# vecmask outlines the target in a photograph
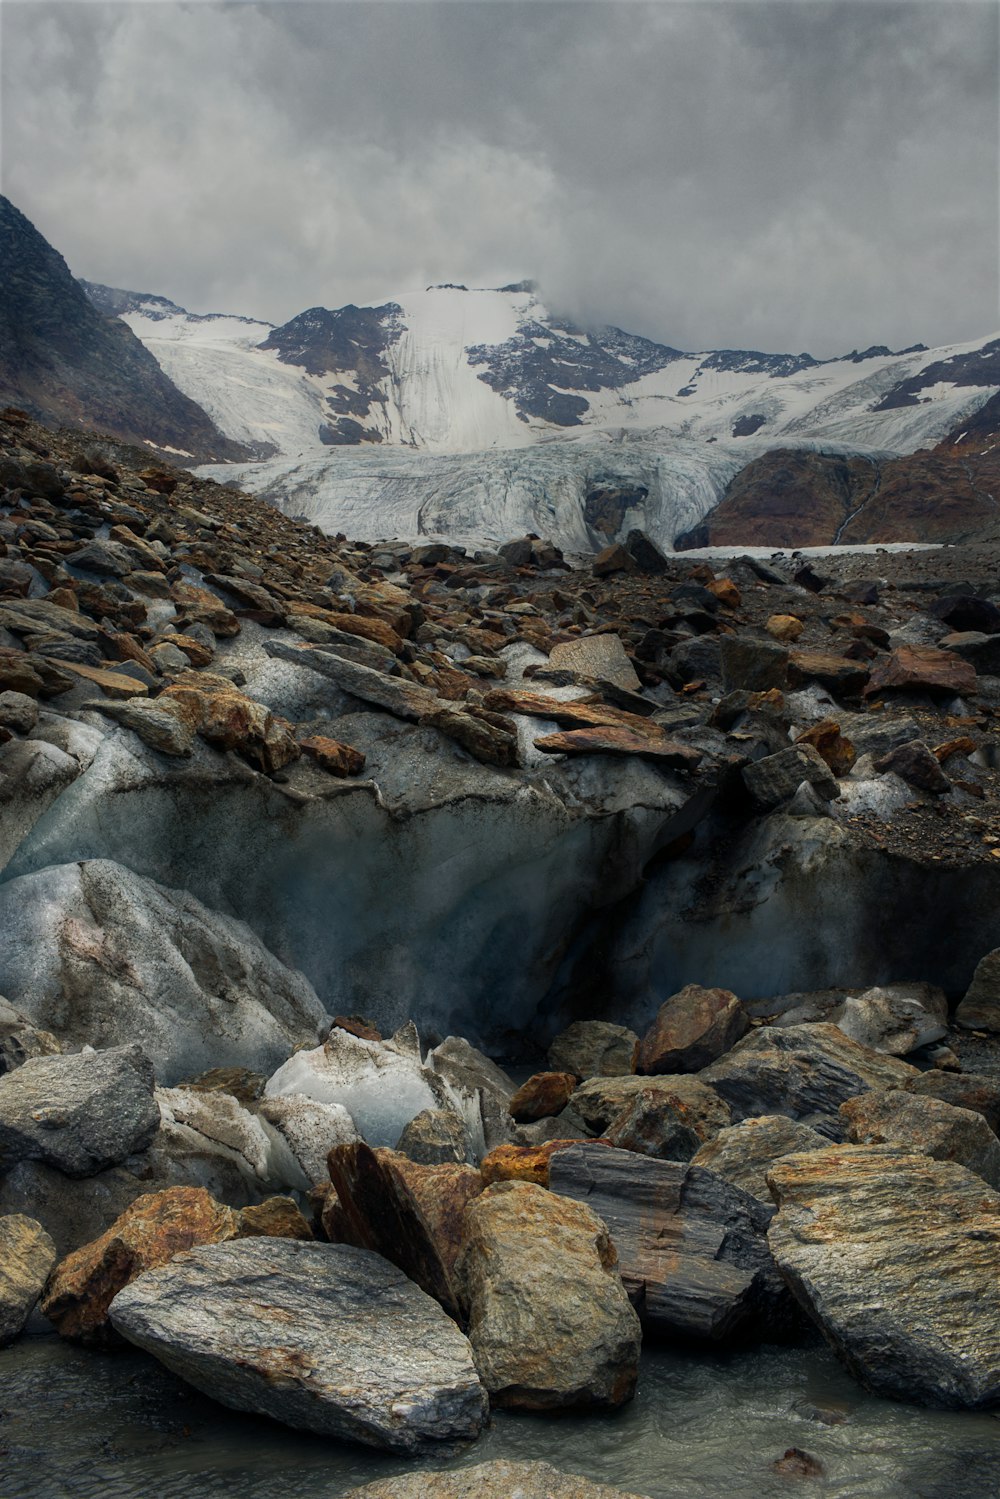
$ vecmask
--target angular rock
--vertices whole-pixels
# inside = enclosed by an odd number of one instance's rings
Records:
[[[505,1072],[488,1057],[461,1037],[449,1036],[428,1054],[427,1063],[445,1083],[459,1102],[465,1099],[466,1113],[477,1110],[483,1133],[484,1145],[488,1149],[509,1139],[510,1121],[508,1103],[515,1090],[515,1085]]]
[[[700,1074],[700,1080],[721,1096],[731,1107],[736,1121],[768,1114],[781,1114],[809,1125],[831,1140],[843,1139],[843,1125],[838,1113],[841,1103],[870,1089],[904,1087],[916,1070],[900,1060],[880,1054],[849,1039],[834,1024],[822,1023],[757,1029],[742,1039],[731,1051]]]
[[[21,692],[3,691],[0,695],[0,726],[12,729],[21,734],[26,734],[34,727],[38,719],[38,710],[37,703],[33,697]]]
[[[35,1305],[57,1257],[56,1247],[41,1225],[32,1218],[19,1214],[0,1216],[0,1349],[17,1338]]]
[[[550,1164],[550,1191],[586,1202],[606,1225],[617,1248],[623,1282],[645,1326],[664,1334],[712,1342],[723,1341],[741,1330],[774,1331],[786,1325],[790,1314],[788,1298],[768,1251],[765,1235],[773,1210],[708,1171],[610,1148],[591,1141],[555,1153]]]
[[[700,752],[673,739],[661,728],[644,720],[639,720],[647,725],[643,730],[619,726],[580,728],[544,736],[533,741],[535,748],[546,753],[581,754],[635,754],[653,759],[664,768],[689,771],[696,769],[702,758]]]
[[[359,1142],[360,1136],[349,1111],[336,1103],[323,1103],[301,1094],[292,1094],[265,1098],[260,1104],[260,1116],[281,1133],[299,1164],[307,1180],[314,1184],[327,1182],[327,1160],[330,1150],[339,1145]]]
[[[892,1145],[908,1151],[924,1153],[936,1159],[956,1162],[984,1180],[995,1190],[1000,1190],[1000,1142],[980,1113],[952,1105],[936,1098],[891,1089],[863,1094],[847,1101],[840,1110],[850,1141],[865,1145]]]
[[[154,1079],[152,1065],[140,1047],[135,1045],[100,1052],[36,1057],[0,1078],[0,1171],[6,1171],[22,1160],[40,1160],[73,1177],[92,1176],[148,1145],[159,1128],[160,1114],[153,1097]]]
[[[848,774],[856,761],[856,751],[851,741],[842,734],[839,723],[833,719],[825,719],[796,734],[795,744],[809,744],[820,754],[835,776],[841,777]]]
[[[245,924],[210,910],[190,894],[166,888],[109,861],[95,860],[51,866],[0,885],[0,992],[19,995],[19,1006],[34,1024],[57,1032],[65,1045],[113,1046],[140,1036],[161,1081],[169,1082],[211,1066],[236,1063],[270,1071],[297,1044],[316,1037],[327,1016],[308,980],[275,959]]]
[[[693,1098],[655,1088],[644,1088],[634,1093],[620,1113],[604,1131],[604,1137],[610,1145],[660,1159],[679,1161],[689,1161],[702,1144],[730,1122],[731,1116],[728,1106],[708,1088]]]
[[[311,670],[333,681],[342,691],[406,720],[418,721],[437,711],[441,706],[436,694],[416,683],[382,673],[318,648],[298,647],[280,640],[266,640],[263,647],[268,655]]]
[[[692,1165],[705,1168],[771,1207],[772,1199],[765,1175],[774,1162],[786,1155],[827,1147],[830,1141],[809,1126],[780,1115],[764,1115],[724,1128],[702,1145],[692,1160]]]
[[[501,768],[513,768],[519,764],[517,735],[513,724],[509,729],[502,727],[502,722],[492,722],[484,715],[459,711],[449,706],[438,708],[426,714],[421,721],[452,739],[481,763],[495,765]],[[500,715],[490,715],[499,720]]]
[[[690,984],[664,1002],[650,1028],[640,1042],[636,1054],[635,1071],[647,1075],[699,1071],[729,1050],[749,1029],[749,1018],[738,998],[729,991]]]
[[[955,1013],[956,1023],[968,1029],[977,1029],[1000,1033],[1000,947],[984,955],[977,965],[970,985]]]
[[[559,1114],[565,1108],[577,1086],[577,1076],[571,1072],[547,1072],[535,1074],[524,1083],[511,1098],[508,1105],[511,1116],[517,1123],[527,1123]]]
[[[485,1185],[508,1180],[529,1182],[544,1187],[548,1187],[550,1162],[554,1153],[576,1142],[574,1138],[547,1141],[536,1145],[521,1145],[511,1144],[498,1146],[485,1156],[480,1166],[480,1172]]]
[[[640,529],[636,528],[629,531],[625,544],[626,549],[640,571],[652,575],[661,575],[668,570],[668,563],[663,551]]]
[[[836,778],[823,758],[811,744],[795,744],[747,765],[742,772],[743,781],[753,801],[762,809],[769,810],[788,800],[803,782],[809,783],[824,800],[836,799],[840,794]]]
[[[428,1109],[420,1113],[405,1126],[396,1145],[396,1150],[421,1165],[460,1164],[473,1164],[475,1157],[474,1146],[467,1123],[455,1111],[447,1109]]]
[[[38,1029],[21,1013],[0,996],[0,1075],[14,1070],[31,1057],[58,1054],[61,1050],[58,1041],[50,1032]]]
[[[480,1376],[496,1405],[538,1410],[620,1405],[632,1397],[636,1386],[641,1338],[640,1324],[621,1283],[615,1249],[602,1222],[583,1204],[562,1200],[544,1189],[525,1182],[508,1181],[490,1186],[466,1211],[466,1238],[457,1267],[469,1308],[469,1335]]]
[[[309,1224],[293,1199],[286,1196],[272,1196],[259,1203],[250,1204],[238,1212],[239,1238],[254,1237],[285,1238],[307,1241],[313,1240],[314,1236]]]
[[[788,682],[791,687],[800,688],[814,681],[838,697],[859,697],[868,682],[869,673],[866,665],[837,654],[818,651],[792,651],[788,655]]]
[[[567,670],[586,677],[610,682],[629,691],[639,692],[641,684],[619,636],[610,632],[582,637],[553,646],[549,659],[550,666],[556,670]]]
[[[572,1024],[551,1042],[548,1053],[549,1066],[553,1071],[574,1073],[583,1080],[597,1076],[616,1076],[633,1073],[634,1069],[634,1055],[638,1040],[636,1033],[624,1027],[601,1021],[579,1021]]]
[[[593,1078],[583,1082],[573,1095],[573,1111],[595,1134],[600,1134],[617,1121],[637,1097],[642,1097],[644,1110],[659,1100],[670,1108],[685,1124],[705,1130],[704,1139],[715,1129],[730,1123],[732,1117],[728,1107],[713,1089],[694,1076],[679,1074],[647,1077],[635,1075],[610,1078]]]
[[[776,640],[782,642],[795,642],[801,635],[805,627],[802,620],[791,614],[774,614],[769,617],[765,623],[765,630]]]
[[[974,667],[953,653],[919,645],[901,645],[872,669],[870,679],[863,692],[867,698],[898,691],[962,696],[976,694],[977,675]]]
[[[59,1263],[47,1286],[41,1309],[64,1338],[100,1341],[106,1336],[109,1305],[116,1295],[137,1276],[168,1261],[193,1245],[226,1241],[240,1236],[239,1213],[215,1200],[203,1188],[175,1187],[138,1197],[101,1237],[75,1251]]]
[[[324,736],[313,735],[299,741],[300,747],[325,771],[339,777],[347,777],[360,774],[365,764],[365,755],[352,747]]]
[[[945,1036],[948,1028],[948,1004],[944,991],[928,983],[889,985],[870,989],[859,995],[851,995],[829,1016],[843,1033],[860,1044],[890,1055],[902,1057]]]
[[[195,727],[181,707],[167,698],[161,697],[152,701],[120,702],[98,700],[84,705],[102,713],[136,734],[147,746],[170,756],[185,757],[191,754],[195,740]]]
[[[908,1091],[920,1096],[938,1098],[956,1107],[974,1111],[982,1115],[994,1133],[1000,1136],[1000,1080],[974,1073],[950,1073],[934,1070],[918,1074],[904,1085]]]
[[[351,1246],[256,1239],[198,1247],[141,1277],[116,1296],[110,1319],[118,1332],[159,1359],[175,1373],[225,1405],[271,1417],[294,1427],[407,1454],[419,1453],[438,1441],[474,1440],[486,1418],[487,1400],[476,1374],[468,1342],[435,1302],[379,1256]]]
[[[468,1203],[484,1189],[480,1172],[463,1164],[420,1166],[401,1154],[387,1149],[373,1150],[364,1143],[335,1147],[329,1154],[328,1169],[339,1203],[339,1218],[352,1243],[378,1253],[397,1266],[457,1319],[464,1310],[460,1285],[454,1269],[463,1237],[464,1214]]]
[[[893,772],[910,785],[932,794],[945,794],[952,790],[952,783],[942,770],[936,757],[923,740],[916,739],[892,749],[875,761],[875,769],[881,773]]]
[[[753,692],[786,688],[788,677],[788,651],[774,640],[733,635],[724,637],[720,643],[724,691],[728,692],[741,689]]]
[[[595,577],[605,577],[615,573],[636,571],[637,565],[630,553],[619,543],[611,543],[596,554],[592,562],[592,570]]]
[[[544,1462],[495,1460],[486,1463],[434,1472],[425,1470],[380,1480],[349,1492],[343,1499],[638,1499],[638,1497],[574,1474],[561,1472]]]
[[[54,657],[52,663],[58,669],[72,677],[78,677],[91,684],[100,688],[111,699],[123,699],[144,698],[148,696],[148,687],[143,683],[130,676],[101,667],[89,666],[81,662],[75,662]]]
[[[768,1179],[780,1208],[768,1234],[772,1253],[797,1298],[854,1376],[879,1395],[950,1408],[983,1408],[1000,1402],[1000,1280],[995,1272],[1000,1248],[1000,1197],[964,1168],[892,1147],[841,1146],[784,1158],[772,1168]]]

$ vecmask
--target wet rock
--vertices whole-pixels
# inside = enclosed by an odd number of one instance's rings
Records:
[[[638,1499],[617,1489],[593,1482],[578,1475],[559,1471],[544,1462],[495,1460],[487,1463],[435,1472],[425,1470],[380,1480],[351,1491],[343,1499]]]
[[[388,1258],[456,1318],[464,1311],[460,1284],[456,1276],[456,1261],[463,1238],[464,1214],[469,1203],[484,1189],[480,1172],[463,1164],[420,1165],[389,1149],[374,1150],[363,1144],[334,1147],[329,1156],[328,1169],[338,1199],[342,1238],[346,1230],[351,1242]]]
[[[915,1070],[905,1063],[850,1041],[836,1025],[822,1024],[762,1028],[743,1038],[729,1053],[700,1074],[700,1081],[714,1089],[731,1107],[736,1121],[768,1114],[780,1114],[810,1125],[829,1139],[842,1139],[843,1129],[838,1110],[842,1102],[870,1089],[904,1087]]]
[[[203,1188],[176,1187],[138,1197],[102,1236],[60,1261],[49,1282],[40,1308],[64,1337],[100,1341],[106,1336],[108,1308],[119,1291],[144,1272],[170,1261],[175,1255],[198,1244],[222,1242],[240,1236],[240,1214],[213,1199]]]
[[[32,1218],[18,1214],[0,1216],[0,1347],[6,1346],[17,1338],[35,1305],[57,1257],[56,1247],[41,1225]]]
[[[474,1145],[466,1121],[452,1109],[429,1109],[421,1112],[405,1126],[396,1145],[396,1150],[418,1164],[433,1165],[454,1163],[473,1164],[475,1157]]]
[[[952,1408],[982,1408],[1000,1402],[1000,1284],[995,1273],[1000,1243],[1000,1197],[964,1167],[895,1148],[851,1145],[787,1157],[772,1168],[768,1178],[780,1208],[768,1234],[772,1253],[796,1296],[855,1377],[879,1395]]]
[[[995,1190],[1000,1189],[1000,1142],[983,1117],[974,1111],[954,1106],[939,1099],[892,1089],[860,1095],[842,1104],[840,1112],[850,1140],[862,1145],[892,1145],[908,1151],[924,1153],[938,1160],[953,1161],[984,1179]]]
[[[565,669],[585,677],[608,681],[629,691],[639,692],[641,685],[619,636],[615,634],[603,633],[560,643],[553,647],[549,659],[551,667],[557,670]]]
[[[765,1174],[775,1161],[786,1155],[826,1147],[830,1141],[809,1126],[780,1115],[764,1115],[724,1128],[699,1147],[691,1165],[705,1168],[771,1207],[772,1199]]]
[[[948,1024],[948,1006],[944,991],[930,984],[915,983],[890,985],[872,988],[859,995],[850,995],[830,1017],[845,1035],[862,1045],[887,1054],[902,1057],[946,1036]]]
[[[527,1182],[510,1181],[490,1186],[466,1211],[466,1238],[457,1267],[469,1308],[469,1335],[480,1376],[495,1404],[537,1410],[620,1405],[632,1397],[636,1385],[641,1337],[639,1321],[628,1301],[617,1266],[617,1255],[603,1223],[584,1204],[568,1201]]]
[[[786,1477],[809,1478],[822,1476],[825,1472],[824,1465],[817,1457],[797,1447],[791,1447],[771,1465],[775,1473]]]
[[[510,1099],[508,1107],[512,1118],[519,1123],[528,1123],[558,1114],[565,1108],[577,1086],[577,1076],[571,1072],[547,1072],[535,1074],[522,1085]]]
[[[592,1143],[575,1145],[553,1155],[550,1166],[550,1191],[586,1202],[607,1226],[618,1252],[623,1282],[645,1326],[664,1334],[712,1342],[722,1341],[743,1330],[776,1330],[787,1325],[791,1314],[787,1296],[768,1251],[765,1235],[773,1210],[710,1172],[679,1163],[658,1160]]]
[[[918,1074],[906,1083],[906,1090],[920,1096],[938,1098],[958,1108],[972,1110],[982,1115],[995,1134],[1000,1135],[1000,1080],[973,1073],[951,1073],[934,1070]]]
[[[556,1072],[572,1072],[582,1079],[601,1076],[615,1076],[632,1073],[634,1069],[634,1055],[638,1040],[636,1033],[624,1027],[601,1021],[580,1021],[572,1024],[555,1038],[549,1047],[548,1058],[550,1067]]]
[[[881,773],[895,773],[909,785],[932,794],[944,794],[952,790],[952,783],[942,770],[936,757],[922,740],[916,739],[893,749],[875,761],[875,769]]]
[[[139,1045],[99,1052],[34,1057],[0,1079],[0,1169],[7,1170],[20,1161],[35,1160],[52,1165],[70,1177],[92,1176],[148,1145],[159,1127],[160,1117],[153,1095],[153,1068]]]
[[[958,696],[972,695],[976,692],[977,678],[975,668],[951,652],[920,645],[901,645],[872,669],[870,680],[864,690],[865,696],[870,698],[898,691],[929,693],[933,695]]]
[[[408,1454],[421,1452],[437,1441],[471,1440],[478,1435],[486,1415],[487,1399],[476,1374],[467,1340],[435,1302],[386,1261],[354,1246],[307,1244],[284,1240],[248,1240],[199,1247],[136,1280],[115,1298],[111,1317],[116,1330],[195,1386],[227,1406],[268,1416],[294,1427]]]
[[[955,1020],[962,1027],[1000,1033],[1000,947],[986,954],[977,965],[970,985],[955,1014]]]
[[[699,1071],[726,1052],[749,1029],[749,1018],[737,997],[728,990],[705,988],[691,983],[667,1000],[660,1008],[652,1025],[640,1042],[636,1054],[636,1073],[649,1075]]]
[[[0,992],[19,996],[19,1006],[34,1024],[57,1032],[65,1045],[113,1046],[139,1037],[161,1080],[169,1082],[211,1066],[239,1063],[270,1071],[300,1042],[316,1038],[326,1013],[307,980],[275,959],[245,924],[211,911],[192,895],[159,885],[107,860],[56,865],[9,881],[0,888]]]
[[[742,779],[751,797],[759,808],[769,810],[788,800],[803,782],[807,782],[819,796],[826,800],[836,799],[840,794],[836,778],[827,763],[812,745],[796,744],[747,765],[742,772]]]

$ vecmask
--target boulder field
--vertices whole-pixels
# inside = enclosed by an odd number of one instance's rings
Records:
[[[103,439],[49,432],[7,409],[0,426],[0,1341],[13,1341],[33,1315],[96,1351],[131,1341],[220,1401],[329,1436],[414,1455],[475,1440],[491,1410],[620,1409],[635,1393],[643,1337],[699,1348],[824,1336],[854,1376],[875,1392],[947,1408],[1000,1405],[996,1294],[1000,1212],[1000,782],[994,730],[1000,703],[1000,606],[985,551],[708,563],[662,554],[640,533],[575,566],[537,536],[473,554],[438,540],[353,545]],[[598,1493],[570,1476],[551,1479],[531,1465],[523,1492]],[[482,1490],[522,1481],[490,1464]]]

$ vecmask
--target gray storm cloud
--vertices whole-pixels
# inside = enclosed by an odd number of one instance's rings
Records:
[[[206,3],[54,4],[6,0],[2,7],[2,188],[85,277],[169,296],[195,310],[237,311],[281,321],[310,305],[378,300],[433,280],[488,285],[534,275],[551,303],[586,322],[613,322],[682,347],[745,346],[830,353],[871,342],[942,342],[984,335],[997,325],[998,9],[993,3],[778,0],[706,3],[516,3]]]

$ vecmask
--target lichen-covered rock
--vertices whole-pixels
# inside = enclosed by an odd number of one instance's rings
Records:
[[[779,1113],[807,1124],[834,1141],[844,1137],[838,1108],[847,1099],[876,1088],[903,1087],[916,1073],[910,1065],[849,1040],[833,1023],[760,1028],[743,1038],[730,1052],[699,1074],[701,1082],[711,1086],[731,1107],[735,1120]]]
[[[570,1202],[529,1183],[510,1181],[493,1185],[471,1203],[466,1214],[466,1237],[457,1267],[469,1309],[469,1335],[480,1375],[495,1404],[538,1410],[591,1406],[618,1406],[633,1396],[636,1385],[641,1336],[638,1318],[629,1303],[617,1268],[617,1255],[603,1223],[582,1203]]]
[[[861,1145],[884,1144],[926,1154],[936,1159],[956,1162],[982,1178],[995,1190],[1000,1190],[1000,1141],[980,1114],[931,1097],[924,1097],[900,1090],[891,1089],[863,1094],[844,1103],[840,1110],[850,1140]]]
[[[100,1052],[34,1057],[0,1078],[0,1171],[8,1171],[20,1161],[42,1161],[73,1177],[92,1176],[147,1146],[157,1131],[161,1120],[154,1096],[153,1068],[140,1046],[131,1045]]]
[[[115,1298],[110,1317],[117,1331],[223,1405],[271,1417],[294,1427],[408,1454],[420,1453],[438,1441],[474,1440],[486,1416],[487,1399],[476,1373],[469,1342],[436,1303],[383,1258],[353,1246],[309,1244],[282,1239],[253,1239],[198,1247],[139,1277]]]
[[[651,1026],[640,1042],[636,1052],[635,1071],[644,1075],[696,1072],[709,1065],[733,1046],[749,1029],[749,1018],[736,995],[726,990],[690,984],[664,1002]]]
[[[6,1346],[19,1335],[43,1288],[57,1255],[55,1245],[40,1224],[24,1214],[0,1215],[0,1347]]]
[[[918,1074],[906,1083],[906,1090],[920,1096],[938,1098],[958,1108],[973,1110],[983,1116],[995,1134],[1000,1135],[1000,1080],[975,1073],[952,1073],[935,1070]]]
[[[551,1070],[574,1073],[583,1080],[593,1077],[629,1074],[634,1070],[634,1053],[639,1039],[636,1033],[622,1026],[600,1021],[580,1021],[572,1024],[555,1038],[549,1048],[548,1059]]]
[[[779,1114],[747,1119],[723,1129],[702,1144],[692,1159],[692,1166],[705,1168],[770,1206],[772,1199],[765,1175],[775,1161],[786,1155],[826,1147],[830,1141],[809,1126]]]
[[[1000,1197],[964,1167],[893,1147],[848,1145],[787,1157],[772,1168],[768,1179],[780,1208],[768,1234],[772,1252],[793,1292],[853,1374],[879,1395],[952,1408],[993,1406],[1000,1401],[1000,1281],[996,1272],[1000,1248]]]

